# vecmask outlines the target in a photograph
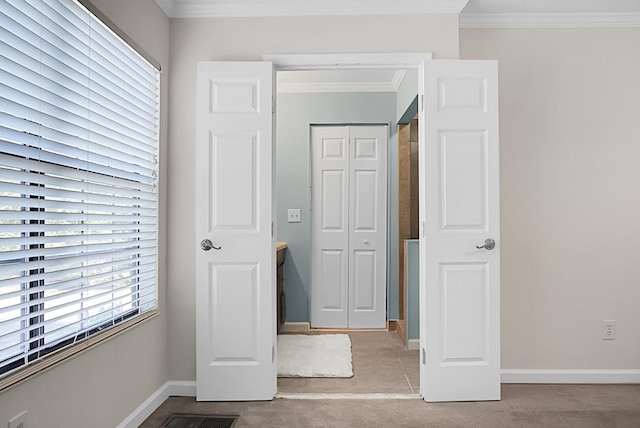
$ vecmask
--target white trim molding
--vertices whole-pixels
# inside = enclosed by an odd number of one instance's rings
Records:
[[[156,2],[163,11],[168,17],[173,17],[175,13],[175,0],[155,0]]]
[[[569,369],[565,370],[547,369],[501,369],[501,383],[508,384],[526,383],[537,384],[629,384],[640,383],[640,369],[617,370],[613,369]],[[171,396],[196,397],[196,381],[168,381],[141,404],[124,420],[116,428],[136,428],[145,420],[166,400]],[[277,393],[276,398],[301,399],[363,398],[369,399],[382,398],[388,399],[390,394],[340,394],[346,397],[333,394],[283,394]],[[419,398],[419,394],[395,394],[394,399],[408,399]],[[304,323],[294,323],[302,327]]]
[[[273,63],[276,70],[320,70],[343,69],[376,68],[417,68],[423,65],[424,61],[431,60],[433,55],[429,52],[424,53],[371,53],[323,54],[269,54],[263,55],[263,61],[268,61]]]
[[[274,0],[267,1],[261,0],[155,0],[170,18],[200,18],[223,17],[276,17],[299,16],[333,16],[356,15],[387,15],[410,14],[459,14],[469,0],[396,0],[392,2],[385,0]]]
[[[136,428],[140,425],[165,401],[171,396],[196,397],[196,381],[168,381],[163,385],[140,405],[124,420],[116,428]]]
[[[420,348],[420,340],[418,339],[409,339],[407,343],[407,349],[410,350],[419,350]]]
[[[550,383],[567,384],[619,384],[640,383],[640,369],[621,370],[611,369],[569,369],[565,370],[555,369],[501,369],[501,382],[510,384],[521,383],[544,384]]]
[[[278,83],[277,88],[278,93],[351,93],[372,92],[376,93],[383,92],[397,92],[407,72],[406,70],[396,70],[391,80],[387,81],[335,82],[315,82],[311,81],[305,82],[286,82]]]
[[[462,13],[459,17],[459,28],[609,28],[640,27],[640,12],[627,12],[625,13]]]

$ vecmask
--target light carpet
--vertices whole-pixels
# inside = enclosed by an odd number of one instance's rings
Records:
[[[351,346],[351,340],[347,334],[330,334],[326,335],[278,335],[278,377],[319,377],[348,378],[353,376]]]

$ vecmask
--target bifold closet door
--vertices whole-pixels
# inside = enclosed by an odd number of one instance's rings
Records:
[[[312,253],[311,324],[313,328],[384,328],[386,321],[386,211],[387,126],[316,126],[311,128],[312,178]]]

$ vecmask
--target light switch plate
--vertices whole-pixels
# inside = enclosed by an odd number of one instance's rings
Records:
[[[288,222],[291,223],[297,223],[301,222],[301,210],[299,209],[288,209]]]

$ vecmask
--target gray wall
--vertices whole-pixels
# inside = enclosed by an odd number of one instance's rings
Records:
[[[5,391],[0,393],[0,426],[5,427],[8,420],[23,411],[27,410],[27,421],[30,428],[54,427],[77,428],[114,428],[168,380],[166,272],[166,217],[168,178],[166,165],[168,112],[167,103],[169,72],[169,41],[170,27],[169,20],[153,0],[91,0],[94,4],[113,22],[162,65],[161,87],[160,158],[159,276],[159,315],[152,319],[82,353]]]
[[[406,75],[397,91],[397,102],[396,111],[397,123],[405,124],[410,122],[417,112],[417,100],[418,84],[417,77],[418,73],[416,69],[408,69]]]
[[[501,232],[501,300],[502,368],[510,369],[640,369],[640,312],[637,307],[640,300],[640,190],[640,29],[560,29],[460,30],[460,52],[463,59],[495,59],[499,60]],[[617,319],[617,340],[601,340],[602,319]]]
[[[397,200],[397,129],[394,123],[396,111],[396,93],[304,93],[296,94],[287,93],[278,95],[277,152],[277,223],[276,236],[278,241],[286,241],[288,245],[285,264],[286,322],[302,322],[309,321],[310,272],[311,256],[310,199],[310,124],[390,124],[388,183],[390,188],[388,203],[389,214],[388,283],[388,317],[397,319],[398,307],[398,295]],[[287,208],[300,208],[302,212],[302,223],[287,223]]]
[[[387,16],[191,19],[171,19],[171,62],[169,148],[168,160],[170,176],[168,216],[168,259],[169,343],[170,379],[195,380],[195,267],[194,256],[197,240],[193,223],[195,199],[194,189],[196,68],[197,61],[218,60],[261,60],[264,54],[293,53],[406,52],[432,52],[435,58],[458,58],[458,22],[457,15],[399,15]]]

